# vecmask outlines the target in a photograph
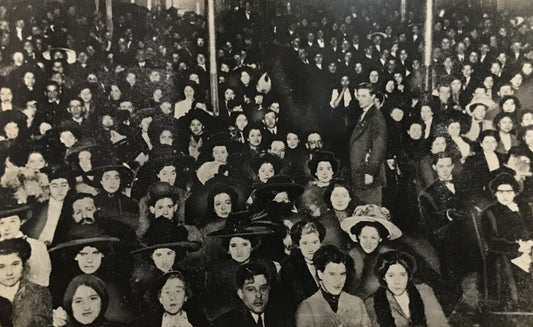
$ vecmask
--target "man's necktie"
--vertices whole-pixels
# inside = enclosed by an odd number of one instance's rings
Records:
[[[258,318],[256,326],[259,327],[264,327],[263,321],[261,315],[259,315]]]

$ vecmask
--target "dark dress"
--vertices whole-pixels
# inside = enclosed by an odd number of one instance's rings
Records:
[[[103,218],[114,220],[130,226],[132,230],[137,230],[138,226],[139,210],[139,205],[136,201],[119,192],[113,194],[109,194],[105,191],[95,196],[94,201],[96,207],[100,209]]]
[[[525,293],[532,290],[533,281],[530,274],[529,275],[514,265],[511,260],[521,255],[518,251],[519,246],[516,240],[531,240],[533,236],[533,221],[531,209],[527,203],[518,202],[519,211],[515,212],[500,203],[495,204],[486,209],[481,218],[483,235],[488,248],[487,261],[487,270],[489,297],[493,305],[497,308],[512,311],[531,311],[531,293]]]
[[[336,246],[340,249],[344,251],[348,251],[349,238],[347,234],[341,229],[338,214],[344,214],[343,212],[337,213],[335,209],[330,209],[324,214],[318,218],[318,222],[319,222],[325,227],[326,231],[325,237],[321,243],[323,245],[328,244],[332,244]],[[347,213],[345,216],[349,216]]]
[[[318,286],[314,278],[308,268],[300,249],[294,249],[291,254],[282,265],[280,272],[280,295],[284,302],[284,307],[287,317],[294,317],[296,311],[299,304],[304,300],[318,291]]]

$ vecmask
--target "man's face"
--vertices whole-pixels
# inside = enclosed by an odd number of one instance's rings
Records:
[[[35,85],[35,78],[34,74],[30,72],[25,72],[23,80],[25,85],[31,88],[32,87]]]
[[[451,158],[440,158],[434,166],[433,164],[433,168],[437,173],[438,177],[443,180],[447,180],[451,179],[452,173],[452,171],[454,167],[454,165]]]
[[[273,141],[270,148],[269,153],[270,153],[277,156],[282,159],[284,159],[286,149],[285,148],[285,144],[281,141]]]
[[[243,286],[242,289],[238,289],[237,293],[239,297],[243,302],[246,308],[252,312],[258,314],[262,314],[265,310],[268,303],[270,288],[268,281],[264,275],[255,275],[252,281],[251,279],[246,281]]]
[[[70,188],[69,184],[66,178],[58,178],[50,181],[49,187],[50,191],[50,195],[54,200],[59,201],[63,201],[65,198]]]
[[[441,101],[441,102],[445,103],[449,100],[450,96],[450,87],[441,86],[439,89],[439,98]]]
[[[0,89],[0,101],[3,103],[11,103],[13,97],[12,92],[10,88],[5,88],[5,87]]]
[[[51,101],[56,100],[59,94],[59,92],[57,86],[53,85],[48,85],[46,88],[46,94],[47,98]]]
[[[313,133],[308,136],[307,144],[306,144],[308,149],[311,151],[317,151],[323,147],[323,142],[321,136],[317,133]]]
[[[78,118],[82,117],[85,111],[85,109],[81,102],[78,100],[71,100],[69,104],[68,111],[71,115],[74,118]]]
[[[360,108],[365,108],[373,104],[374,102],[375,95],[371,94],[369,89],[358,89],[357,91],[357,95],[359,103]]]
[[[95,218],[94,215],[96,211],[96,208],[94,204],[94,200],[89,197],[76,200],[72,205],[73,213],[73,218],[76,223],[81,224],[91,224],[95,222]]]
[[[267,113],[264,117],[263,122],[267,128],[273,128],[276,126],[277,122],[277,118],[275,114],[276,113],[269,112],[271,113]]]

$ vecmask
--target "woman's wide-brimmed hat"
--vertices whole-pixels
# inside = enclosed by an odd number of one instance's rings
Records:
[[[32,203],[18,203],[18,202],[12,190],[0,187],[0,218],[6,218],[12,216],[17,216],[23,221],[30,219],[32,214]]]
[[[387,37],[387,34],[386,34],[382,32],[374,32],[369,35],[370,39],[372,39],[377,36],[382,38],[383,39]]]
[[[167,248],[192,252],[199,250],[201,246],[201,243],[188,240],[188,233],[187,229],[164,217],[161,217],[154,220],[142,238],[143,247],[130,252],[130,254],[135,254],[148,252],[160,248]]]
[[[340,162],[339,161],[332,152],[328,151],[318,151],[318,152],[314,154],[312,159],[308,162],[308,167],[313,175],[315,173],[319,163],[324,161],[330,163],[334,174],[335,175],[338,173],[339,169]]]
[[[184,117],[183,115],[184,122],[186,127],[188,127],[193,120],[198,120],[205,126],[209,125],[212,121],[212,117],[205,111],[201,109],[197,109],[195,108],[189,111]]]
[[[118,172],[122,181],[126,184],[131,183],[134,177],[134,172],[128,165],[117,160],[111,160],[93,169],[87,174],[97,176],[104,174],[106,172],[114,170]]]
[[[371,204],[356,207],[352,216],[344,219],[341,223],[341,227],[350,237],[354,242],[358,242],[357,237],[353,232],[353,228],[359,223],[374,222],[381,224],[388,232],[388,239],[391,240],[397,239],[402,236],[402,232],[395,224],[391,222],[391,218],[389,210],[383,207]]]
[[[282,161],[276,156],[269,153],[267,153],[262,155],[258,155],[254,157],[249,160],[249,164],[255,174],[257,174],[257,173],[261,166],[265,163],[270,163],[274,169],[275,174],[279,173],[280,170],[282,166]]]
[[[295,183],[289,176],[281,175],[277,175],[270,178],[266,183],[261,185],[255,190],[255,194],[257,198],[263,202],[268,202],[272,200],[279,193],[283,192],[287,192],[288,196],[291,201],[295,201],[303,193],[304,189],[301,185]]]
[[[487,111],[488,110],[493,106],[495,105],[494,101],[488,97],[480,97],[476,99],[474,99],[468,104],[467,104],[465,108],[467,112],[471,114],[472,110],[476,108],[476,107],[480,105],[484,107]]]
[[[68,161],[71,162],[74,160],[74,155],[76,155],[83,151],[91,151],[95,150],[100,147],[99,146],[96,142],[90,139],[85,139],[87,140],[81,140],[73,145],[72,147],[67,150],[66,155],[65,155]]]
[[[147,202],[149,205],[154,204],[158,200],[164,198],[168,198],[172,199],[175,203],[179,197],[179,193],[177,187],[173,186],[166,182],[159,181],[150,185],[148,189],[148,200]]]
[[[57,52],[62,52],[65,56],[65,58],[68,64],[72,64],[76,62],[76,53],[74,50],[66,48],[52,48],[52,49],[44,51],[42,55],[44,59],[48,61],[53,60],[52,55],[53,54]]]
[[[202,148],[202,152],[206,153],[209,155],[212,150],[215,146],[225,146],[228,152],[229,153],[233,152],[237,150],[240,144],[232,139],[228,133],[223,132],[219,132],[210,136]]]
[[[106,249],[113,243],[118,243],[120,239],[106,235],[96,224],[87,224],[81,225],[75,224],[69,231],[66,236],[66,241],[54,247],[49,249],[49,254],[60,250],[75,249],[84,246],[93,246],[99,249]]]
[[[255,224],[251,219],[252,213],[245,211],[240,211],[242,212],[233,213],[229,215],[225,224],[224,228],[210,233],[207,235],[213,237],[226,238],[246,236],[265,235],[274,233],[274,231],[268,227]]]

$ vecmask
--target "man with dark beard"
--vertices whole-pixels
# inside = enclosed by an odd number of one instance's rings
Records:
[[[302,219],[304,215],[297,212],[295,203],[303,192],[303,187],[295,183],[290,177],[281,175],[271,177],[266,184],[260,186],[255,190],[256,200],[254,207],[256,212],[251,219],[260,224],[263,223],[267,226],[272,228],[277,232],[266,239],[256,253],[260,256],[268,257],[275,261],[280,262],[289,254],[292,246],[290,239],[289,231],[293,224]]]

